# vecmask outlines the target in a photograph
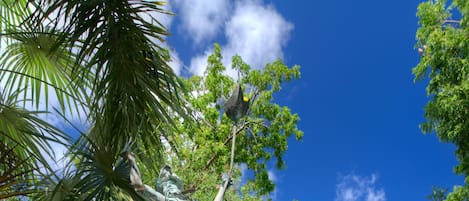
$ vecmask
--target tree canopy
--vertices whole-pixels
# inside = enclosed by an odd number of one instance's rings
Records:
[[[467,185],[469,182],[469,25],[469,1],[463,0],[445,1],[447,0],[430,0],[419,5],[417,14],[420,26],[416,33],[418,51],[421,55],[420,63],[413,69],[415,80],[425,79],[428,75],[428,80],[427,93],[431,97],[425,108],[425,116],[427,121],[421,125],[423,132],[428,133],[435,132],[441,141],[455,144],[457,148],[456,155],[460,163],[455,167],[454,171],[458,174],[464,175],[466,185],[462,186],[456,186],[453,191],[447,196],[446,200],[466,200],[469,196],[469,188]]]
[[[195,191],[194,197],[204,200],[215,197],[217,184],[222,185],[221,175],[228,172],[233,135],[237,135],[234,162],[238,164],[235,178],[240,185],[240,171],[241,165],[253,171],[254,177],[249,179],[246,184],[241,185],[245,196],[262,196],[266,195],[274,190],[274,184],[268,175],[269,161],[275,161],[275,167],[281,169],[286,167],[283,155],[288,147],[288,138],[293,135],[298,141],[304,134],[296,127],[300,117],[287,107],[276,104],[274,100],[274,94],[281,90],[282,83],[296,79],[300,77],[299,66],[290,68],[279,60],[266,65],[263,70],[254,70],[237,55],[232,58],[232,68],[240,72],[240,76],[237,81],[224,73],[226,68],[222,63],[221,51],[219,46],[215,44],[214,51],[208,58],[208,65],[204,76],[192,76],[184,82],[190,92],[186,99],[191,107],[196,122],[192,125],[180,120],[175,128],[166,132],[181,133],[181,135],[175,135],[169,145],[176,145],[170,148],[168,155],[173,155],[168,162],[173,166],[184,179],[186,188]],[[224,114],[222,101],[228,98],[238,85],[242,86],[246,96],[249,100],[249,111],[246,117],[242,119],[236,124]],[[239,196],[236,192],[232,192],[229,201]]]

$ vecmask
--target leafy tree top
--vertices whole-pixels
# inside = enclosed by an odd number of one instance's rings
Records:
[[[431,99],[426,106],[425,111],[426,122],[421,125],[423,132],[427,133],[436,132],[440,140],[455,144],[457,147],[456,155],[461,163],[455,167],[455,173],[465,175],[466,185],[469,181],[469,79],[469,20],[468,16],[469,12],[469,1],[465,0],[455,0],[449,2],[445,0],[432,0],[420,3],[417,14],[420,26],[416,33],[418,51],[421,55],[421,59],[419,63],[413,70],[416,80],[424,79],[427,75],[429,79],[427,92]],[[460,193],[462,189],[467,193],[469,188],[465,187],[464,188],[455,188],[455,191],[448,196],[448,200]],[[458,16],[453,20],[453,15]]]
[[[216,193],[215,185],[222,183],[220,175],[227,172],[230,158],[231,140],[236,132],[235,163],[240,164],[245,164],[248,169],[253,171],[254,175],[242,188],[244,193],[244,197],[247,201],[249,196],[257,196],[266,195],[274,190],[274,185],[268,175],[268,167],[269,161],[274,160],[278,169],[286,167],[283,155],[288,148],[288,139],[293,135],[298,140],[302,139],[303,133],[296,125],[300,119],[298,115],[291,112],[288,107],[279,105],[274,102],[274,93],[280,91],[283,83],[300,77],[299,66],[288,67],[279,60],[266,65],[263,70],[254,70],[238,56],[232,57],[232,68],[239,71],[240,76],[238,82],[223,72],[227,69],[222,63],[221,51],[219,46],[215,45],[213,54],[208,57],[208,65],[204,76],[194,76],[187,79],[185,84],[192,95],[186,97],[193,110],[193,115],[196,121],[193,125],[181,121],[177,129],[186,135],[178,135],[179,139],[173,139],[173,144],[177,144],[177,148],[179,157],[171,159],[174,167],[179,169],[179,173],[183,179],[187,189],[195,190],[194,197],[203,200],[212,199]],[[227,99],[238,84],[243,86],[244,93],[250,104],[248,115],[235,125],[223,112],[223,100]],[[239,198],[237,192],[233,192],[226,195],[231,199]],[[239,168],[235,174],[239,183],[240,175]]]

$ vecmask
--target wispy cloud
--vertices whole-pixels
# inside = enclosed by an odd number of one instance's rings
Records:
[[[229,15],[230,9],[230,0],[200,0],[188,2],[184,0],[173,0],[172,3],[176,6],[176,10],[181,17],[182,21],[180,34],[188,37],[197,45],[202,44],[211,40],[219,33],[220,29],[223,25]]]
[[[268,176],[270,180],[274,183],[277,183],[278,179],[278,178],[275,172],[273,171],[275,170],[268,170]],[[278,200],[278,188],[276,187],[273,192],[271,192],[269,196],[270,196],[270,199],[274,201]]]
[[[232,55],[239,54],[248,63],[253,67],[258,69],[263,67],[267,63],[283,57],[283,53],[282,49],[285,45],[293,28],[293,24],[285,20],[281,14],[277,12],[272,5],[264,5],[261,1],[249,0],[238,1],[233,15],[226,25],[225,30],[225,34],[228,42],[225,48],[225,56],[230,60]]]
[[[199,4],[205,4],[205,0],[194,4],[176,4],[176,7],[180,6],[179,12],[182,17],[182,23],[183,29],[188,30],[188,34],[192,34],[193,40],[196,42],[204,40],[210,41],[216,34],[218,30],[223,30],[226,43],[222,44],[222,50],[223,62],[230,70],[231,62],[231,56],[238,54],[252,67],[256,69],[261,69],[267,63],[283,57],[283,49],[289,39],[290,33],[293,29],[293,24],[289,22],[271,5],[266,4],[259,0],[244,0],[235,2],[232,6],[229,1],[209,1],[211,5],[204,9],[198,9]],[[212,45],[209,44],[205,51],[192,58],[190,62],[190,70],[193,74],[202,75],[207,65],[207,57],[212,51]],[[235,77],[236,73],[227,69],[227,74],[231,75]],[[229,7],[233,7],[233,11],[229,12]],[[194,9],[185,8],[190,6]],[[175,2],[179,2],[182,0],[175,0]]]
[[[353,173],[343,176],[339,176],[339,181],[336,187],[336,196],[335,201],[386,201],[386,196],[385,191],[381,188],[377,187],[377,180],[378,178],[376,174],[373,174],[369,177],[357,175]]]

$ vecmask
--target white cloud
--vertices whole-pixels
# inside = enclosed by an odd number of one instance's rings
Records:
[[[335,201],[386,201],[385,191],[381,188],[376,187],[377,177],[374,173],[369,177],[365,177],[357,175],[351,174],[339,177],[339,182],[336,187],[336,196]]]
[[[199,75],[199,76],[203,75],[207,66],[207,59],[209,55],[214,51],[212,50],[208,51],[207,51],[202,55],[196,56],[191,59],[190,64],[190,71],[195,75]]]
[[[50,142],[51,147],[53,151],[52,156],[47,155],[44,151],[42,151],[43,153],[42,154],[50,167],[54,172],[60,176],[61,175],[62,175],[67,165],[70,161],[70,158],[66,157],[65,156],[65,155],[68,151],[68,147],[62,144],[60,144],[56,142]]]
[[[274,183],[277,183],[278,179],[277,175],[276,174],[273,170],[268,170],[268,176],[270,180]],[[269,198],[274,201],[279,200],[277,199],[278,193],[278,188],[276,187],[273,192],[270,193]]]
[[[185,0],[174,0],[172,1],[177,9],[178,13],[181,17],[182,23],[182,32],[179,34],[187,36],[197,45],[207,42],[211,40],[218,34],[226,19],[229,15],[230,7],[230,0],[201,0],[191,1],[190,3]]]
[[[170,52],[171,60],[168,64],[173,70],[176,75],[180,75],[183,65],[182,61],[181,61],[177,52],[175,49],[167,47],[167,48]]]
[[[271,181],[275,183],[277,181],[277,177],[274,171],[273,170],[269,170],[268,172],[268,176]]]
[[[228,21],[225,29],[225,33],[228,40],[225,50],[225,58],[230,59],[234,54],[238,54],[249,64],[253,67],[259,69],[263,67],[267,63],[283,57],[283,53],[282,49],[289,37],[290,32],[293,28],[293,25],[285,20],[271,5],[262,5],[260,1],[246,0],[246,1],[237,2],[234,14],[230,20]]]
[[[384,190],[380,189],[382,190],[374,191],[370,191],[369,189],[368,194],[366,200],[367,201],[385,201],[386,199],[386,198]]]
[[[293,28],[293,24],[285,20],[282,15],[278,13],[272,5],[264,5],[261,1],[253,0],[243,0],[235,3],[234,7],[234,11],[225,23],[224,32],[227,43],[222,46],[223,63],[228,68],[226,74],[236,77],[237,73],[231,70],[231,57],[237,54],[241,56],[244,61],[256,69],[262,69],[266,63],[283,58],[283,48],[286,44],[289,38],[290,33]],[[212,51],[207,50],[202,54],[191,59],[190,68],[191,72],[197,75],[202,75],[206,68],[207,64],[207,57]]]

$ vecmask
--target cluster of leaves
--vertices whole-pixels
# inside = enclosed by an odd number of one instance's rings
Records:
[[[213,54],[208,57],[208,65],[204,76],[194,76],[186,80],[186,85],[190,93],[186,99],[191,107],[196,123],[179,122],[176,129],[171,132],[180,132],[185,134],[175,136],[177,144],[177,157],[170,158],[170,162],[175,168],[179,169],[178,174],[182,176],[187,190],[195,191],[193,197],[199,200],[209,200],[214,198],[217,192],[216,186],[222,184],[222,175],[227,173],[229,168],[231,147],[231,141],[236,133],[235,163],[239,164],[235,172],[235,183],[240,183],[240,165],[245,164],[248,169],[253,171],[254,177],[249,179],[245,185],[241,186],[241,195],[235,190],[230,192],[225,196],[229,200],[237,200],[241,197],[245,200],[254,200],[273,191],[275,186],[268,176],[268,165],[270,160],[275,159],[277,168],[285,168],[285,163],[282,157],[288,147],[287,142],[290,136],[294,135],[298,141],[304,135],[297,127],[298,115],[292,113],[288,107],[283,107],[274,103],[273,94],[279,91],[283,82],[299,78],[300,74],[298,65],[290,68],[280,61],[276,61],[266,65],[262,71],[252,69],[238,56],[232,57],[232,68],[239,71],[240,76],[236,82],[232,77],[224,74],[226,68],[222,63],[221,51],[219,46],[215,45]],[[223,100],[227,99],[238,84],[242,85],[250,104],[248,115],[235,125],[223,112]]]
[[[419,51],[421,55],[420,63],[412,70],[417,80],[424,78],[428,75],[429,81],[427,92],[431,99],[426,106],[425,111],[426,122],[421,125],[423,132],[427,133],[436,132],[438,136],[442,141],[452,143],[457,146],[456,154],[460,162],[455,168],[455,173],[465,175],[465,181],[466,185],[462,187],[455,187],[453,191],[447,196],[446,200],[464,200],[468,199],[469,189],[467,185],[469,182],[469,25],[469,1],[465,0],[455,0],[451,2],[444,0],[430,0],[419,5],[417,14],[420,26],[417,32],[417,36]],[[456,15],[458,19],[452,19],[452,15]]]

